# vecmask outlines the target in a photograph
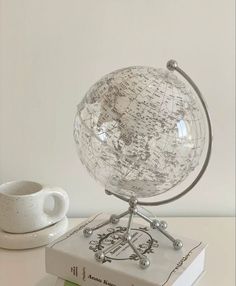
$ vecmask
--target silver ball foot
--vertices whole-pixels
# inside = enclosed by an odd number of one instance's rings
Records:
[[[168,225],[166,221],[160,221],[160,225],[159,226],[163,229],[167,229]]]
[[[95,259],[99,262],[103,262],[105,258],[105,253],[104,255],[103,251],[97,251],[95,254]]]
[[[125,240],[127,242],[128,240],[128,242],[132,240],[132,236],[128,233],[125,233],[122,238],[124,242]]]
[[[150,265],[150,261],[147,257],[143,256],[144,257],[140,258],[139,263],[140,268],[145,269],[147,269]]]
[[[173,242],[173,246],[175,250],[180,250],[183,246],[183,244],[181,240],[177,239]]]
[[[156,228],[160,226],[160,222],[158,220],[154,219],[150,224],[150,227],[153,229],[158,229]]]
[[[93,234],[93,230],[90,228],[85,228],[83,231],[84,237],[89,237]]]
[[[117,224],[119,222],[119,218],[117,218],[117,216],[113,214],[112,216],[111,214],[110,221],[112,224]]]

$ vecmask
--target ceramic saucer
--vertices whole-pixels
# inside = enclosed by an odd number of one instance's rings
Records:
[[[51,242],[56,239],[64,233],[67,229],[68,225],[68,221],[67,217],[66,217],[61,220],[61,221],[43,229],[33,232],[26,233],[22,234],[15,234],[4,232],[4,231],[0,229],[0,248],[9,249],[26,249],[38,247],[49,244]]]

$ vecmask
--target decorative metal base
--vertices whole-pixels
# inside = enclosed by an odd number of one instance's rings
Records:
[[[151,219],[138,210],[137,205],[138,205],[138,201],[135,197],[131,197],[128,202],[129,202],[129,209],[126,211],[118,215],[112,214],[109,219],[98,225],[92,228],[85,228],[83,232],[85,237],[90,237],[94,231],[106,225],[111,223],[116,225],[123,216],[129,215],[129,217],[126,231],[124,234],[120,235],[120,239],[114,244],[102,250],[97,251],[95,254],[95,259],[99,262],[103,262],[107,253],[108,253],[120,244],[125,242],[129,244],[133,251],[139,258],[139,264],[140,268],[144,269],[148,268],[150,264],[150,260],[138,250],[132,241],[131,231],[131,227],[134,215],[136,215],[140,217],[149,223],[151,228],[156,229],[161,232],[165,237],[171,241],[175,250],[180,250],[183,245],[182,241],[171,236],[166,230],[167,226],[167,222],[163,221],[160,221],[156,219]],[[106,193],[110,194],[107,190]]]

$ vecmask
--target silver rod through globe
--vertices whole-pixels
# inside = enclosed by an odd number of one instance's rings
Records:
[[[138,205],[149,206],[156,206],[166,204],[174,201],[180,198],[189,192],[199,181],[205,172],[208,166],[211,154],[212,148],[212,141],[213,135],[211,121],[209,113],[207,107],[206,103],[199,89],[192,79],[180,68],[175,60],[169,60],[167,63],[167,68],[171,71],[176,71],[185,78],[186,81],[191,85],[193,89],[196,93],[203,107],[205,115],[206,115],[208,130],[208,143],[206,157],[201,169],[196,177],[191,184],[180,193],[177,195],[171,198],[155,202],[151,202],[139,201],[139,199],[137,203]],[[107,194],[111,194],[120,199],[124,201],[129,202],[130,197],[126,197],[109,191],[110,190],[105,190]]]

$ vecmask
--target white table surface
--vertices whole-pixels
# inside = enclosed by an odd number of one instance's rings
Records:
[[[206,273],[197,285],[202,286],[235,286],[235,218],[191,218],[167,218],[169,231],[175,233],[198,240],[201,240],[208,243],[206,262]],[[0,286],[54,286],[56,278],[46,273],[45,274],[44,259],[44,247],[34,249],[13,251],[0,249]],[[82,219],[74,218],[69,220],[69,228],[73,227],[83,220]]]

